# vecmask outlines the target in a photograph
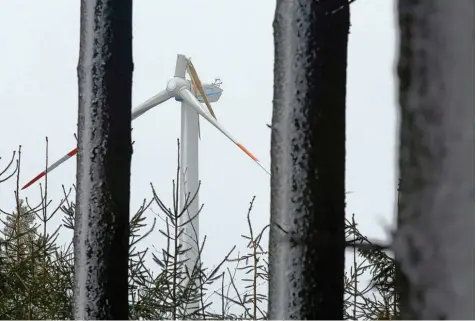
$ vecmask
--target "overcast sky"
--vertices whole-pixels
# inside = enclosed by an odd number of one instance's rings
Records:
[[[176,54],[181,53],[191,57],[202,81],[206,83],[221,77],[224,92],[220,100],[213,106],[219,121],[269,168],[271,131],[265,125],[271,121],[273,84],[273,24],[275,0],[243,0],[239,1],[205,0],[172,1],[142,0],[134,2],[134,63],[133,106],[137,105],[164,88],[168,80],[173,76]],[[2,2],[0,13],[0,103],[2,122],[0,128],[2,165],[20,143],[22,148],[21,186],[44,168],[45,136],[49,137],[50,163],[74,148],[77,117],[77,82],[76,69],[79,51],[79,1],[51,0],[17,0]],[[395,100],[394,61],[396,40],[395,35],[394,2],[389,0],[359,0],[351,5],[351,26],[349,47],[347,110],[347,191],[347,215],[355,214],[362,231],[372,238],[385,239],[393,221],[396,190],[396,136],[397,112]],[[205,259],[215,263],[235,244],[244,244],[239,237],[247,230],[246,213],[252,196],[257,196],[253,213],[253,223],[258,228],[269,223],[270,177],[213,127],[201,120],[200,177],[202,181],[200,201],[205,204],[200,220],[200,232],[208,238]],[[180,134],[180,103],[170,100],[133,122],[134,147],[131,183],[131,212],[135,211],[144,198],[151,198],[151,181],[167,205],[171,205],[172,181],[175,177],[177,148],[176,141]],[[61,183],[71,187],[75,180],[76,162],[75,156],[49,176],[49,196],[58,202],[62,195]],[[10,212],[14,206],[14,180],[0,185],[0,207]],[[35,184],[20,196],[39,201],[39,184]],[[148,244],[158,244],[156,235],[149,239]],[[58,215],[53,224],[60,224],[62,218]]]

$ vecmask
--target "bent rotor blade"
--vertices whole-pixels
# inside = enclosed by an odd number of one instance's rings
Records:
[[[133,120],[139,117],[152,108],[166,101],[172,97],[168,91],[164,90],[163,90],[157,94],[146,101],[134,109],[131,116],[132,120]]]
[[[200,124],[200,120],[199,119],[201,118],[199,118],[197,119],[198,125],[198,136],[201,141],[201,135]]]
[[[213,117],[213,118],[217,119],[213,110],[204,91],[202,84],[199,78],[195,68],[191,61],[189,61],[189,64],[188,69],[190,73],[190,75],[193,80],[195,86],[196,86],[200,93],[210,113]]]
[[[192,76],[191,79],[191,85],[193,92],[194,95],[197,96],[197,92],[198,90],[194,80]],[[198,125],[198,136],[199,140],[201,140],[201,136],[200,123],[200,118],[197,119]]]
[[[77,154],[77,148],[75,148],[57,161],[51,165],[44,171],[39,174],[34,178],[22,187],[22,190],[26,189],[40,179],[60,165],[73,156]]]
[[[164,102],[172,97],[166,90],[163,90],[137,107],[132,111],[131,118],[133,120],[139,117],[145,113],[152,108]],[[22,191],[33,184],[60,165],[67,160],[73,156],[77,154],[77,147],[63,157],[54,163],[22,187]]]
[[[237,140],[232,137],[230,133],[213,118],[202,110],[201,105],[197,98],[187,89],[183,88],[180,92],[180,97],[189,105],[196,110],[196,112],[207,120],[216,128],[236,145],[254,161],[267,173],[270,175],[269,171],[262,166],[258,159],[241,144]]]

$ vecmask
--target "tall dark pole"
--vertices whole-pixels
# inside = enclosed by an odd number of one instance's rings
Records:
[[[398,9],[400,32],[400,52],[398,66],[401,122],[400,131],[400,175],[402,179],[397,231],[394,245],[396,257],[400,270],[401,314],[403,319],[465,319],[474,320],[475,288],[475,216],[474,199],[475,157],[474,64],[474,17],[475,5],[474,0],[430,0],[399,0]]]
[[[345,246],[344,226],[345,220],[345,123],[347,48],[350,16],[348,0],[278,0],[274,23],[275,46],[274,89],[271,160],[272,165],[271,196],[269,319],[343,319],[344,254]]]
[[[132,59],[132,0],[81,0],[81,25],[80,56],[78,66],[79,97],[78,128],[77,198],[74,239],[75,259],[74,315],[76,319],[119,319],[128,320],[128,276],[130,169],[132,149],[131,144],[131,93],[133,64]]]

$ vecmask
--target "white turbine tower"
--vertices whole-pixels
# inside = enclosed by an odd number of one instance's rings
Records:
[[[178,55],[177,58],[174,77],[168,82],[166,88],[140,105],[132,111],[132,121],[152,108],[164,102],[173,97],[181,103],[181,139],[180,162],[181,179],[180,188],[180,212],[182,212],[188,202],[187,211],[182,217],[182,223],[189,221],[183,228],[184,230],[180,238],[180,242],[184,248],[189,248],[184,259],[187,259],[185,266],[191,274],[194,267],[198,262],[199,246],[199,222],[198,218],[199,204],[198,192],[199,183],[198,152],[199,130],[199,115],[204,118],[234,143],[265,171],[270,174],[260,163],[256,157],[228,133],[225,128],[218,123],[209,102],[216,102],[223,92],[218,83],[202,85],[192,62],[183,55]],[[75,148],[27,183],[22,189],[26,189],[41,178],[77,153],[77,148]],[[189,312],[198,308],[198,303],[188,307]],[[185,79],[187,70],[192,80]],[[201,101],[206,104],[207,109],[203,108]]]

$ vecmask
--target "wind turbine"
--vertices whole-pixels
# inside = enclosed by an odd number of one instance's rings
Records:
[[[197,214],[199,210],[199,201],[197,192],[199,185],[198,154],[199,126],[199,115],[203,117],[244,152],[265,171],[270,174],[260,163],[258,159],[251,153],[222,126],[218,122],[209,102],[217,102],[223,92],[218,83],[210,84],[203,86],[191,61],[183,55],[179,54],[176,63],[174,77],[168,81],[166,88],[137,107],[132,112],[132,121],[156,106],[173,97],[177,101],[181,102],[181,139],[180,162],[181,179],[180,186],[180,207],[181,213],[187,204],[187,215],[182,215],[182,222],[191,221],[185,225],[180,241],[184,248],[191,247],[187,253],[185,266],[191,272],[198,260],[199,226]],[[22,189],[26,189],[44,176],[52,171],[71,157],[77,154],[77,148],[76,147],[26,184]],[[190,80],[185,78],[187,71],[190,76]],[[207,110],[202,106],[201,102],[205,103]],[[199,307],[188,307],[193,309]]]

